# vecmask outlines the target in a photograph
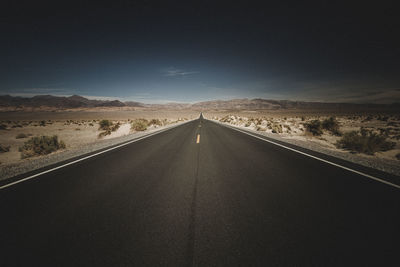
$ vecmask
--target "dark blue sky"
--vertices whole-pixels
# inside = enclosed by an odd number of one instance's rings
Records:
[[[213,1],[127,1],[89,2],[6,1],[0,12],[0,27],[2,35],[0,46],[0,94],[30,95],[43,94],[68,95],[76,94],[89,96],[118,98],[146,102],[184,101],[189,102],[214,99],[251,98],[259,97],[266,98],[319,101],[387,103],[400,102],[400,59],[399,22],[395,7],[383,2],[359,5],[342,4],[322,1],[312,5],[286,2],[279,4],[257,4],[247,1],[228,3]]]

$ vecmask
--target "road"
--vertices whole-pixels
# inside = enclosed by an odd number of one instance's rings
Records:
[[[0,190],[0,266],[355,266],[400,266],[400,190],[348,171],[291,151],[206,120],[198,119],[164,132],[12,186]]]

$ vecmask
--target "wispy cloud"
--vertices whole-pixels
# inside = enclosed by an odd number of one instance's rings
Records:
[[[196,74],[200,72],[196,71],[186,71],[181,69],[177,69],[177,68],[172,67],[170,68],[169,68],[162,70],[163,76],[170,77],[179,77]]]

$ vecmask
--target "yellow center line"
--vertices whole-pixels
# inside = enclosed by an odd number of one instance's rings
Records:
[[[197,137],[197,141],[196,142],[197,144],[200,143],[200,134],[198,134]]]

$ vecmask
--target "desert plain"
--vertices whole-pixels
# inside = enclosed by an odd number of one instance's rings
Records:
[[[125,106],[55,107],[3,107],[0,112],[0,175],[3,179],[56,162],[49,159],[57,155],[59,161],[117,143],[139,135],[198,118],[201,112],[205,118],[220,123],[247,130],[299,146],[395,174],[400,175],[400,114],[395,106],[332,106],[320,104],[313,106],[287,106],[275,101],[265,102],[258,100],[233,100],[231,101],[215,101],[192,104],[178,104]],[[56,136],[61,145],[47,153],[26,153],[23,148],[34,138],[40,138]]]

